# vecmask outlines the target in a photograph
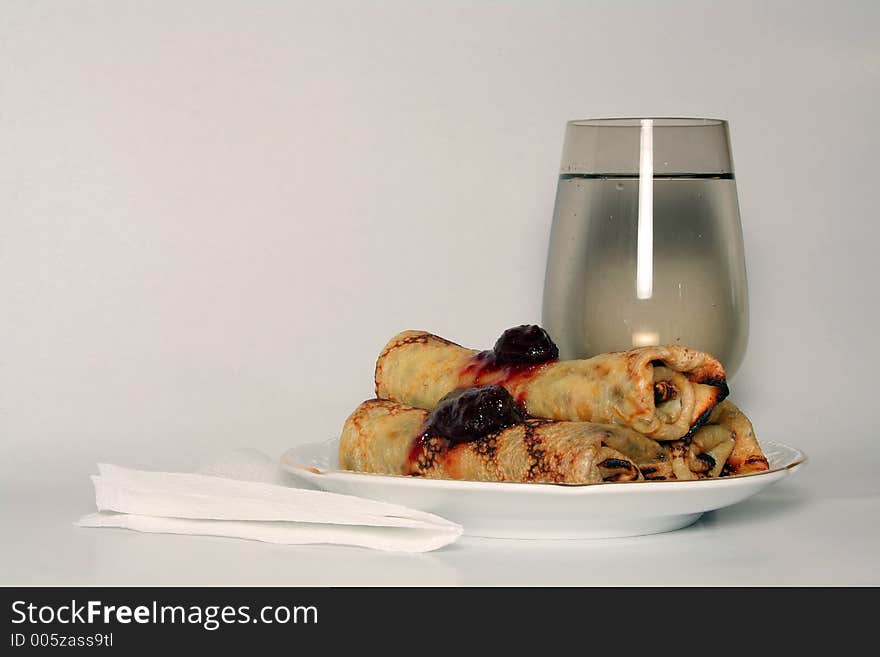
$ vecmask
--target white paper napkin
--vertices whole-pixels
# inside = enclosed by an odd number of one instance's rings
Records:
[[[455,541],[462,533],[461,526],[435,515],[393,504],[351,496],[290,486],[290,477],[268,457],[254,450],[237,450],[193,473],[177,473],[134,470],[108,464],[98,464],[99,475],[92,476],[98,512],[81,517],[76,524],[83,527],[115,527],[147,532],[223,536],[286,544],[308,544],[323,543],[352,545],[392,551],[423,552],[436,549]]]

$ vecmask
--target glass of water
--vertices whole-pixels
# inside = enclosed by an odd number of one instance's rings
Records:
[[[550,240],[543,299],[543,324],[559,347],[561,358],[580,358],[647,345],[672,344],[701,349],[718,357],[730,378],[740,366],[747,346],[749,320],[747,286],[742,234],[727,121],[715,119],[665,118],[611,118],[570,121],[567,125]]]

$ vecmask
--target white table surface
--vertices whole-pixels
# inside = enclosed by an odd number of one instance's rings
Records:
[[[880,488],[872,474],[873,463],[847,464],[830,444],[826,452],[809,454],[810,460],[800,471],[743,503],[704,515],[694,526],[671,533],[622,539],[563,541],[527,541],[463,538],[451,546],[428,554],[410,555],[335,546],[280,546],[232,539],[143,534],[127,530],[78,528],[71,524],[80,515],[93,509],[92,491],[87,475],[48,484],[8,472],[2,486],[3,557],[0,561],[0,585],[311,585],[315,586],[454,585],[880,585]]]

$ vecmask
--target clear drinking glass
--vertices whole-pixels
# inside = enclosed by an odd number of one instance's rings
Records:
[[[573,120],[567,124],[548,255],[543,300],[543,324],[558,345],[562,358],[580,358],[652,344],[675,344],[700,349],[718,356],[731,378],[742,362],[748,339],[748,298],[742,234],[727,121],[712,119],[669,118]]]

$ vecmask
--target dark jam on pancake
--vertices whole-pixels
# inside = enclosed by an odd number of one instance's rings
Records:
[[[535,325],[522,325],[506,330],[500,337],[492,350],[480,352],[472,357],[471,361],[463,371],[460,377],[460,385],[464,387],[497,384],[505,387],[513,394],[521,409],[525,407],[525,393],[522,388],[535,372],[547,364],[558,360],[558,348],[544,329]]]
[[[456,390],[446,395],[426,418],[424,429],[414,442],[409,455],[409,461],[414,472],[427,468],[437,454],[458,443],[473,441],[523,421],[524,416],[507,390],[499,385],[488,385],[479,387]]]
[[[460,388],[447,394],[427,417],[424,429],[414,441],[409,454],[410,471],[416,474],[429,468],[435,459],[455,444],[473,441],[523,421],[526,417],[524,385],[537,370],[558,359],[558,348],[544,329],[535,325],[521,325],[506,330],[496,342],[493,349],[475,354],[460,376]],[[516,390],[516,399],[511,395]]]
[[[497,385],[489,385],[480,387],[454,391],[445,396],[428,416],[426,423],[426,433],[441,436],[454,443],[471,441],[498,431],[509,426],[523,421],[524,418],[507,389]]]
[[[544,329],[536,325],[522,325],[505,330],[496,342],[492,351],[497,365],[529,365],[542,364],[559,358],[559,349]]]

